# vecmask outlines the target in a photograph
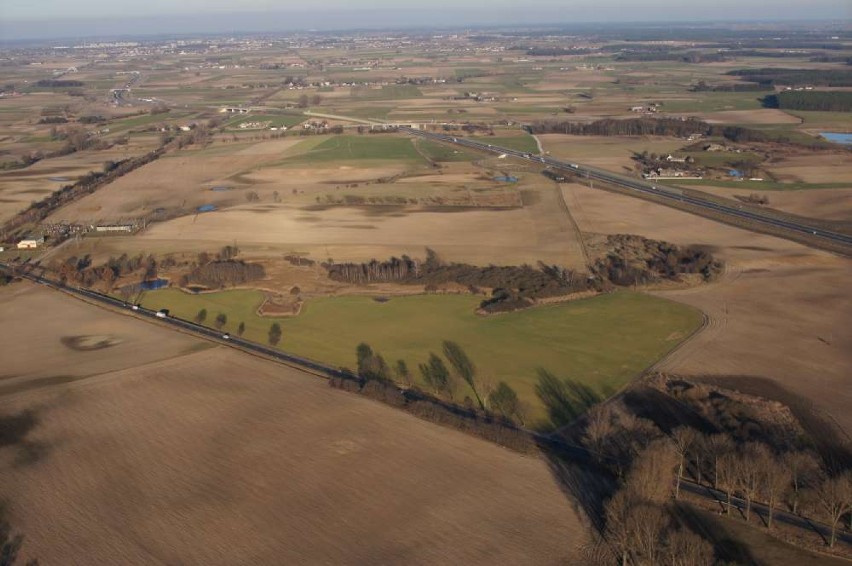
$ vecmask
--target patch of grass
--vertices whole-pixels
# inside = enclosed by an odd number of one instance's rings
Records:
[[[416,151],[409,137],[389,136],[377,134],[366,134],[364,135],[340,135],[327,138],[308,153],[294,157],[287,161],[296,160],[309,163],[323,163],[335,161],[368,160],[423,161],[422,157]]]
[[[364,87],[353,87],[351,93],[352,98],[360,100],[394,100],[415,98],[422,97],[422,93],[415,85],[386,85],[379,89]]]
[[[763,157],[754,153],[716,152],[692,152],[684,154],[695,159],[696,165],[704,167],[733,167],[733,163],[745,161],[757,165],[763,161]]]
[[[473,161],[481,158],[481,155],[460,148],[423,139],[417,141],[419,150],[430,159],[436,162],[450,162]]]
[[[624,291],[558,305],[543,306],[493,317],[479,317],[474,311],[481,299],[470,295],[398,297],[382,304],[368,297],[349,296],[314,299],[305,304],[299,317],[277,319],[283,330],[282,350],[341,367],[355,367],[355,348],[361,341],[369,344],[391,364],[403,358],[416,375],[417,364],[425,361],[430,351],[440,353],[442,340],[456,340],[476,363],[482,376],[509,382],[522,398],[532,405],[537,418],[545,413],[535,393],[538,367],[561,377],[574,379],[601,391],[618,388],[670,351],[701,324],[701,314],[695,309],[653,296]],[[148,308],[168,308],[173,315],[191,320],[202,307],[208,309],[207,325],[222,311],[229,318],[225,330],[233,332],[241,320],[246,324],[245,338],[266,344],[269,327],[276,319],[258,317],[256,311],[262,300],[262,293],[248,289],[196,295],[168,289],[147,293],[141,302]],[[466,395],[460,386],[459,397]]]

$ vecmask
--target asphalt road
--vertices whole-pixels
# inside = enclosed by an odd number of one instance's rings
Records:
[[[661,186],[590,167],[555,159],[548,156],[541,156],[459,137],[403,127],[399,129],[411,135],[454,144],[499,155],[511,156],[558,170],[566,171],[579,176],[602,181],[640,193],[652,195],[667,201],[686,203],[735,219],[745,220],[802,235],[821,238],[833,243],[852,246],[852,236],[831,231],[795,222],[763,215],[749,210],[709,201],[686,194],[679,190]]]
[[[830,536],[830,527],[823,523],[813,521],[807,518],[775,508],[773,515],[773,522],[782,523],[817,533],[827,542]],[[724,492],[709,487],[696,484],[686,480],[681,480],[681,492],[688,492],[699,496],[716,500],[720,503],[720,511],[726,507],[727,496]],[[752,502],[751,507],[751,521],[756,524],[764,524],[768,517],[768,507],[762,503]],[[845,530],[842,522],[838,525],[837,534],[837,541],[852,545],[852,532]],[[732,513],[740,512],[745,517],[746,500],[735,496],[731,500]]]

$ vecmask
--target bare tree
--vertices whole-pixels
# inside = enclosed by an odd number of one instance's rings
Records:
[[[629,562],[634,535],[633,530],[635,523],[632,516],[634,502],[631,494],[627,490],[623,489],[617,492],[607,503],[605,508],[606,520],[605,538],[617,554],[622,566],[627,566]]]
[[[791,474],[788,468],[784,464],[783,460],[768,452],[762,456],[762,461],[758,463],[760,474],[760,492],[767,503],[768,509],[767,528],[771,529],[773,524],[774,510],[778,503],[783,497],[790,486],[791,480]]]
[[[667,566],[712,566],[715,562],[713,545],[700,536],[684,528],[668,532],[665,554],[663,563]]]
[[[733,450],[734,446],[733,442],[730,436],[724,433],[717,433],[705,437],[705,445],[712,463],[714,479],[713,487],[718,488],[719,484],[718,478],[719,474],[719,465],[721,457]]]
[[[587,413],[587,422],[583,437],[583,444],[588,448],[599,463],[601,463],[603,452],[603,445],[609,437],[614,431],[613,420],[609,404],[600,404],[591,408]]]
[[[771,457],[766,446],[762,444],[751,442],[746,445],[742,450],[737,453],[738,458],[734,469],[735,475],[735,483],[742,493],[746,501],[745,519],[748,523],[750,520],[750,514],[752,502],[757,493],[761,483],[762,470],[761,467],[766,460]]]
[[[641,558],[641,563],[652,565],[659,564],[662,552],[663,536],[670,523],[669,513],[659,505],[648,502],[643,502],[636,505],[632,511],[631,516],[633,524],[631,529],[635,538],[635,546],[637,553]]]
[[[195,322],[199,324],[203,324],[205,321],[207,317],[207,309],[203,308],[199,310],[194,319]]]
[[[791,485],[793,489],[791,494],[791,509],[794,514],[798,512],[801,492],[804,486],[811,480],[817,477],[819,470],[819,463],[817,457],[812,452],[804,451],[786,453],[783,458],[783,462],[790,474]]]
[[[726,494],[726,514],[730,514],[733,490],[737,487],[737,470],[739,463],[739,456],[734,452],[726,452],[716,458],[715,469],[716,467],[715,480],[715,488],[723,490]]]
[[[833,548],[835,544],[837,527],[843,516],[852,511],[852,471],[847,471],[838,476],[826,479],[816,486],[813,492],[815,506],[820,515],[830,524],[831,528],[829,547]]]
[[[627,486],[642,500],[659,504],[665,503],[671,496],[672,476],[678,465],[678,454],[672,443],[667,439],[659,439],[654,441],[645,449],[637,455],[627,476]]]
[[[216,316],[214,324],[217,330],[221,330],[225,326],[227,322],[227,315],[223,313],[220,313]]]
[[[238,336],[242,337],[245,331],[246,327],[244,322],[240,322],[238,326],[237,331]]]
[[[681,481],[684,471],[684,465],[687,457],[691,452],[698,436],[697,432],[693,428],[681,426],[673,430],[670,436],[674,447],[677,452],[679,459],[675,485],[675,499],[679,499],[679,490]]]

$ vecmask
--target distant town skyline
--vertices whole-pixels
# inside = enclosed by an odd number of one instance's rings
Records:
[[[290,0],[242,0],[237,2],[222,0],[149,0],[145,2],[124,2],[120,0],[3,0],[0,4],[0,39],[80,37],[188,33],[277,32],[314,29],[323,30],[363,28],[391,28],[592,23],[739,21],[812,21],[819,20],[848,25],[852,16],[852,4],[847,0],[814,0],[788,3],[766,0],[720,0],[710,3],[675,3],[658,0],[533,0],[520,6],[515,0],[432,0],[414,0],[401,6],[396,0],[323,0],[312,4]]]

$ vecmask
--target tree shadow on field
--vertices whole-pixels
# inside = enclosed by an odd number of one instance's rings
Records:
[[[544,405],[548,414],[550,427],[554,430],[567,426],[573,422],[590,408],[610,396],[612,392],[608,390],[600,392],[593,389],[586,385],[568,378],[561,379],[543,368],[538,368],[538,382],[535,387],[536,394]]]
[[[713,545],[716,556],[724,563],[751,565],[761,565],[746,545],[732,536],[721,519],[706,511],[700,510],[688,504],[680,502],[675,504],[672,512],[677,521]]]
[[[586,455],[581,452],[574,453],[569,447],[560,447],[553,444],[541,442],[539,448],[553,477],[563,494],[568,498],[578,515],[589,523],[592,528],[598,532],[602,532],[605,526],[605,503],[618,490],[618,483],[608,471],[602,469]]]
[[[11,526],[8,521],[8,504],[4,501],[0,501],[0,565],[5,566],[13,566],[17,561],[18,555],[24,542],[24,536],[19,533],[14,533]],[[37,566],[37,560],[29,560],[25,566]]]
[[[28,439],[29,434],[38,426],[39,420],[36,411],[29,409],[15,415],[0,415],[0,450],[11,449],[17,451],[14,466],[24,466],[33,464],[42,458],[47,453],[47,446],[43,443]]]

